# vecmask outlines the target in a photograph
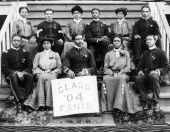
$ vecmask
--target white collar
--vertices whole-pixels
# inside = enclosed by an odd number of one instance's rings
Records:
[[[52,22],[53,20],[54,19],[50,20],[50,21],[46,19],[45,21],[48,22]]]
[[[78,20],[74,18],[73,21],[77,24],[79,24],[82,19],[78,19]]]
[[[93,19],[93,21],[99,21],[100,19],[98,17],[97,19]]]
[[[21,20],[25,23],[27,22],[27,19],[22,17],[21,16]]]
[[[153,50],[153,49],[157,48],[155,44],[154,46],[150,47],[149,46],[149,50]]]
[[[118,52],[122,49],[120,48],[116,49],[115,47],[113,50],[113,51]]]
[[[82,48],[80,47],[75,44],[75,48],[79,50],[80,49]]]
[[[20,48],[16,48],[12,46],[11,48],[17,51],[21,48],[19,47]]]
[[[48,53],[52,50],[50,49],[48,50],[44,50],[45,53]]]
[[[142,17],[142,19],[147,20],[151,17],[146,18]]]
[[[125,21],[125,18],[124,18],[120,20],[118,19],[119,24],[122,24],[123,21]]]

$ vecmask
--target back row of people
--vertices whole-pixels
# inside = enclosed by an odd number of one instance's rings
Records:
[[[118,18],[116,22],[111,23],[110,32],[107,25],[103,23],[100,19],[100,10],[94,7],[91,11],[93,21],[88,25],[85,22],[82,18],[83,10],[80,6],[76,6],[71,9],[72,14],[74,19],[67,24],[66,27],[65,33],[63,33],[62,29],[60,24],[53,19],[54,15],[52,9],[47,8],[44,12],[45,17],[45,21],[41,22],[37,27],[37,32],[33,31],[32,25],[30,21],[26,19],[29,11],[27,7],[21,7],[19,10],[21,17],[22,18],[14,22],[13,33],[16,33],[22,36],[23,45],[25,50],[30,52],[33,59],[37,50],[37,46],[36,41],[38,44],[38,51],[42,51],[41,39],[46,38],[52,38],[54,42],[53,43],[52,49],[54,52],[58,52],[62,58],[68,50],[69,51],[74,45],[72,42],[72,35],[76,33],[82,34],[85,41],[83,45],[92,51],[96,61],[97,69],[103,69],[103,62],[105,54],[108,50],[113,48],[112,44],[113,36],[115,35],[119,35],[123,37],[123,43],[124,48],[128,49],[131,47],[134,59],[134,63],[137,65],[141,56],[142,52],[147,48],[145,40],[147,34],[154,34],[158,40],[156,45],[161,48],[159,27],[157,23],[151,18],[150,13],[150,7],[146,5],[141,8],[142,18],[134,24],[133,31],[131,31],[132,29],[125,17],[127,14],[127,8],[119,8],[115,10]]]

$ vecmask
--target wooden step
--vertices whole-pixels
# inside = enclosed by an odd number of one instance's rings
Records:
[[[164,86],[162,86],[160,90],[160,93],[170,93],[170,86],[168,85]]]
[[[165,119],[166,123],[170,124],[170,106],[161,106],[160,109],[164,111],[163,112],[165,113]]]
[[[0,95],[0,101],[6,101],[6,99],[11,95]]]
[[[9,88],[0,88],[0,95],[10,95],[11,93],[11,89]]]
[[[35,10],[44,10],[48,7],[58,11],[70,11],[72,7],[76,5],[80,5],[83,9],[83,10],[87,10],[91,11],[91,9],[95,7],[95,8],[99,8],[101,11],[106,10],[106,11],[109,10],[113,11],[118,8],[122,7],[126,7],[129,10],[140,10],[139,6],[140,7],[145,4],[147,3],[145,2],[133,2],[117,1],[116,2],[114,1],[83,1],[50,1],[52,2],[46,1],[38,1],[34,2],[27,2],[30,7],[30,11]],[[60,5],[56,7],[56,5]]]
[[[6,99],[10,96],[8,95],[0,95],[0,112],[6,108]]]
[[[80,5],[83,8],[84,12],[82,17],[83,19],[87,24],[91,22],[92,21],[91,10],[93,8],[99,8],[101,11],[101,20],[108,25],[112,24],[110,23],[116,21],[116,15],[114,11],[118,8],[121,7],[125,7],[128,9],[128,13],[126,17],[126,18],[130,24],[131,25],[133,25],[135,21],[136,21],[141,17],[140,10],[143,5],[147,4],[147,2],[137,2],[115,1],[70,1],[40,1],[32,2],[28,1],[27,4],[29,8],[30,12],[28,17],[32,22],[32,23],[36,28],[38,24],[44,20],[44,11],[48,6],[48,8],[52,8],[54,11],[54,20],[55,20],[62,25],[63,30],[67,23],[73,19],[73,17],[70,10],[71,10],[72,7],[76,5]]]

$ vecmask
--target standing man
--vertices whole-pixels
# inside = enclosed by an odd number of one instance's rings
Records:
[[[135,79],[135,82],[137,90],[140,94],[141,98],[141,102],[144,107],[148,105],[146,104],[150,104],[155,107],[157,106],[160,90],[160,76],[165,74],[168,70],[168,63],[167,58],[165,54],[161,49],[156,47],[156,40],[157,38],[153,35],[147,35],[146,39],[146,43],[149,49],[145,51],[144,52],[140,61],[138,68],[138,75]],[[153,96],[150,100],[150,97],[147,95],[149,91],[150,92],[154,95]]]
[[[74,41],[75,45],[71,50],[67,52],[64,58],[63,63],[63,70],[66,75],[71,78],[74,78],[76,76],[80,76],[91,75],[95,73],[95,63],[94,58],[91,51],[84,47],[83,45],[84,41],[83,40],[83,36],[79,34],[76,34],[72,35],[72,40]]]
[[[146,44],[146,36],[149,34],[153,34],[155,36],[156,40],[156,46],[159,48],[161,48],[161,43],[160,39],[161,35],[159,29],[159,27],[156,21],[154,21],[150,15],[151,11],[149,6],[147,5],[143,5],[145,6],[142,6],[141,10],[142,18],[136,22],[135,23],[133,30],[133,45],[134,45],[133,49],[133,53],[135,61],[135,64],[138,65],[140,59],[143,52],[148,49],[147,45]]]
[[[7,80],[8,83],[10,83],[12,91],[13,94],[15,98],[19,109],[23,108],[22,107],[22,104],[24,101],[32,91],[33,77],[32,73],[31,75],[32,63],[30,58],[30,54],[24,50],[25,49],[20,48],[22,39],[19,35],[15,34],[12,37],[12,45],[13,47],[7,51],[2,53],[2,72],[5,76]]]
[[[109,31],[107,25],[100,21],[100,10],[97,8],[93,8],[91,11],[92,16],[93,20],[87,27],[86,32],[86,40],[88,44],[88,47],[91,51],[92,49],[93,54],[95,58],[96,64],[98,70],[102,70],[104,66],[103,62],[105,55],[108,50],[109,40],[108,35],[109,37]]]
[[[64,45],[63,46],[64,41],[64,38],[63,33],[61,27],[59,23],[53,20],[53,18],[54,14],[52,9],[48,8],[46,9],[45,9],[44,13],[45,17],[45,21],[42,22],[38,25],[37,30],[37,36],[39,40],[39,51],[42,51],[43,49],[41,43],[40,43],[43,38],[52,38],[54,42],[53,47],[52,45],[52,49],[54,52],[58,52],[61,55]]]

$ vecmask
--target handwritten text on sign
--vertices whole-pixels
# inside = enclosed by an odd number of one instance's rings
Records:
[[[87,113],[98,113],[99,111],[98,90],[97,92],[97,81],[96,76],[84,76],[82,77],[77,77],[74,79],[67,78],[61,79],[56,79],[51,81],[52,85],[53,101],[54,116],[62,116],[74,114]]]

